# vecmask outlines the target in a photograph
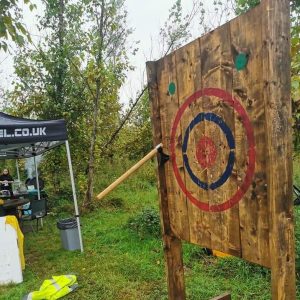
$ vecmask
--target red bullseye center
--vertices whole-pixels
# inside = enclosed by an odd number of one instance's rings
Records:
[[[196,157],[198,161],[202,168],[209,168],[213,166],[215,162],[217,155],[217,150],[215,145],[211,138],[204,136],[199,141],[196,147]]]

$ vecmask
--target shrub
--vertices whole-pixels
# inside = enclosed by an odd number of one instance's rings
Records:
[[[98,202],[99,204],[98,206],[102,208],[107,208],[120,209],[124,208],[125,203],[123,199],[119,197],[115,197],[111,198],[105,198]]]
[[[161,232],[160,227],[160,218],[158,212],[153,208],[144,208],[142,211],[135,216],[128,219],[127,224],[126,226],[130,229],[136,232],[142,237],[149,235],[155,237],[159,237]]]

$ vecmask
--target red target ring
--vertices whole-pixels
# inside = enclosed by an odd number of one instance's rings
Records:
[[[175,177],[181,189],[188,198],[195,206],[204,211],[213,212],[224,211],[230,208],[239,202],[246,192],[251,184],[255,168],[255,142],[253,129],[247,113],[239,101],[226,91],[216,88],[205,88],[207,89],[200,90],[191,95],[182,105],[179,109],[177,113],[171,130],[170,149],[172,165]],[[208,205],[210,204],[201,201],[193,196],[187,189],[180,175],[176,160],[176,155],[175,151],[176,145],[176,132],[184,112],[192,103],[203,96],[213,96],[218,98],[233,108],[238,115],[240,121],[245,129],[248,145],[247,155],[248,159],[248,164],[244,180],[242,184],[231,198],[220,204]],[[208,136],[206,141],[200,140],[201,145],[197,144],[197,160],[207,167],[212,166],[215,159],[215,146],[210,138]],[[208,145],[208,153],[203,153],[205,144]]]

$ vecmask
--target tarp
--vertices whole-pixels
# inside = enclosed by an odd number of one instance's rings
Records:
[[[65,121],[64,119],[57,120],[33,120],[11,116],[4,113],[0,112],[0,159],[13,158],[23,158],[35,156],[41,154],[46,151],[63,143],[67,140],[67,133]]]

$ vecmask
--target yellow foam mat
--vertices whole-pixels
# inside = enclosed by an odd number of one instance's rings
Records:
[[[232,257],[232,256],[223,252],[215,250],[212,250],[214,256],[223,258],[226,257]]]

